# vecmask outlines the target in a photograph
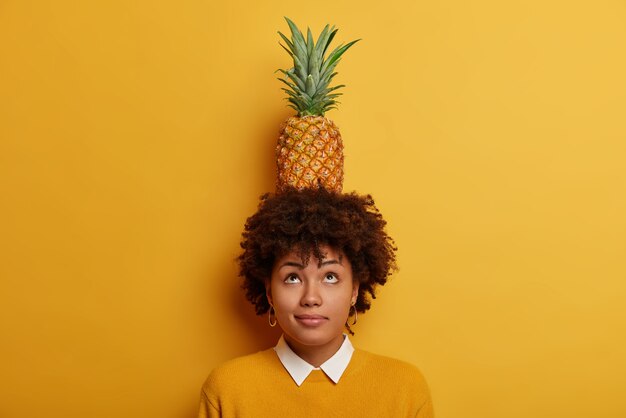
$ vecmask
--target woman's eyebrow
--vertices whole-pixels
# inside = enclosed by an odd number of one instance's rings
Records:
[[[279,268],[280,269],[284,267],[297,267],[301,269],[304,269],[305,266],[303,264],[293,261],[286,261],[286,262],[282,264]]]
[[[303,269],[307,266],[303,264],[295,261],[287,261],[280,265],[279,270],[283,268],[284,267],[296,267],[300,269]],[[320,267],[323,266],[329,265],[336,264],[342,265],[341,260],[329,259],[331,260],[326,260],[318,264]]]

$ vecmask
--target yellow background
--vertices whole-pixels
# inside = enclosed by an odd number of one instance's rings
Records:
[[[400,271],[381,292],[370,313],[360,316],[354,345],[418,364],[430,382],[438,418],[623,418],[626,414],[626,79],[626,3],[622,1],[323,1],[312,3],[285,1],[47,1],[1,0],[0,5],[0,417],[194,417],[202,381],[213,366],[229,358],[271,346],[277,335],[250,309],[239,292],[234,261],[243,222],[256,209],[258,195],[274,188],[273,150],[280,122],[290,114],[273,71],[290,64],[275,31],[288,31],[283,14],[318,34],[327,21],[341,28],[335,42],[363,38],[343,58],[336,81],[347,84],[340,109],[329,114],[341,128],[346,148],[346,190],[373,194],[399,246]]]

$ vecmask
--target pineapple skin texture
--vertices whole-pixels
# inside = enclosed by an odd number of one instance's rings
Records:
[[[276,148],[277,176],[277,193],[291,187],[298,189],[324,187],[325,189],[341,193],[343,186],[344,166],[343,144],[340,132],[333,121],[323,116],[291,116],[281,125],[280,134]]]

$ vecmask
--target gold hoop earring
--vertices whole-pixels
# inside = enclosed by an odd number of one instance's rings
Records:
[[[350,312],[353,308],[354,310],[354,319],[352,323],[349,325],[355,325],[357,322],[358,318],[358,314],[357,310],[355,306],[355,304],[352,304],[350,308]],[[349,315],[348,318],[351,316],[349,311]]]
[[[270,303],[270,308],[268,312],[268,320],[270,327],[275,327],[277,323],[276,315],[274,307]],[[274,313],[274,320],[272,323],[272,310]]]

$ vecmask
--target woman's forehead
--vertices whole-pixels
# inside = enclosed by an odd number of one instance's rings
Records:
[[[317,247],[318,248],[321,259],[316,256],[315,252],[315,248],[312,244],[310,248],[295,247],[277,258],[276,263],[288,261],[299,262],[305,267],[312,260],[319,265],[327,261],[332,260],[341,262],[345,257],[341,250],[326,244],[322,244]]]

